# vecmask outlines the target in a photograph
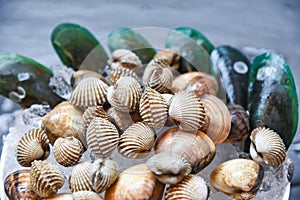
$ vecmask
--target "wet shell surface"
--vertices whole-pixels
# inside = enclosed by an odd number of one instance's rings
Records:
[[[89,77],[93,77],[97,78],[101,80],[108,85],[109,85],[109,82],[100,74],[96,72],[88,70],[79,70],[75,72],[74,73],[71,78],[71,84],[74,90],[75,87],[76,89],[76,87],[80,81],[84,79]]]
[[[87,162],[83,162],[78,164],[72,169],[72,173],[70,177],[69,178],[68,182],[71,192],[84,191],[93,191],[93,186],[90,180],[90,177],[91,163]]]
[[[207,184],[204,179],[199,176],[195,175],[188,175],[187,177],[180,182],[178,184],[169,186],[166,191],[165,196],[165,200],[177,200],[181,199],[192,200],[207,200],[209,196],[210,190],[209,186]]]
[[[143,122],[138,122],[133,124],[128,128],[128,129],[124,131],[120,138],[120,142],[118,148],[119,152],[125,157],[132,158],[142,158],[147,156],[150,152],[156,136],[155,131],[150,126]]]
[[[114,125],[112,123],[105,119],[101,118],[95,118],[90,124],[87,130],[86,137],[88,146],[92,153],[97,157],[106,157],[110,156],[113,151],[117,146],[119,142],[119,135],[118,131]]]
[[[216,149],[215,145],[211,139],[207,135],[200,131],[197,131],[197,133],[193,133],[181,130],[178,128],[173,128],[168,130],[162,134],[158,137],[155,143],[154,148],[155,153],[175,153],[185,158],[191,165],[192,169],[192,173],[197,173],[207,166],[213,159],[216,153]]]
[[[263,179],[264,173],[262,167],[253,160],[245,159],[234,159],[223,163],[216,168],[211,172],[210,178],[210,182],[217,190],[221,191],[230,196],[236,199],[244,199],[242,200],[251,199],[255,195],[261,184]]]
[[[127,76],[127,77],[131,77],[135,79],[139,82],[140,81],[137,75],[133,70],[127,68],[121,67],[123,66],[119,63],[114,63],[111,65],[111,69],[108,75],[113,86],[114,85],[115,85],[119,78]]]
[[[164,190],[164,184],[160,182],[156,179],[154,174],[149,170],[147,168],[145,164],[140,164],[129,168],[122,172],[119,177],[116,181],[105,193],[105,200],[138,200],[142,199],[155,200],[161,200],[163,196]]]
[[[107,112],[104,110],[102,106],[91,106],[86,109],[83,114],[83,120],[84,128],[86,131],[91,121],[96,117],[98,117],[106,119],[109,121],[111,121],[111,119]]]
[[[149,87],[147,87],[141,97],[139,108],[140,115],[144,122],[148,123],[151,126],[158,129],[161,129],[164,125],[168,117],[168,108],[167,104],[161,94],[155,90]]]
[[[286,148],[281,137],[280,138],[279,134],[272,130],[268,128],[262,127],[258,127],[251,132],[251,136],[250,137],[251,141],[250,152],[251,156],[254,160],[258,162],[263,163],[270,165],[278,165],[282,164],[285,160],[286,156]]]
[[[106,95],[108,87],[108,85],[101,80],[97,78],[93,77],[87,77],[79,82],[72,94],[70,100],[75,106],[86,107],[90,106],[103,105],[106,101]]]
[[[117,163],[114,161],[110,159],[101,159],[101,158],[94,161],[91,166],[90,177],[90,179],[93,185],[94,190],[98,193],[100,193],[104,191],[110,187],[115,181],[117,179],[118,175],[119,168]]]
[[[172,101],[169,108],[169,115],[172,120],[182,129],[188,131],[196,131],[201,128],[204,124],[205,122],[206,112],[202,103],[196,96],[193,92],[183,91],[178,93],[173,96]]]
[[[140,67],[142,67],[142,63],[138,56],[133,52],[126,49],[118,49],[114,51],[113,51],[111,60],[108,61],[109,64],[116,62],[121,63],[123,67],[127,68],[132,69]]]
[[[179,69],[180,59],[180,53],[177,51],[176,50],[167,48],[168,49],[164,49],[160,51],[155,54],[154,59],[160,58],[164,58],[166,59],[168,64],[172,69],[177,70]]]
[[[140,98],[142,93],[142,89],[141,86],[137,80],[131,77],[121,77],[117,82],[115,86],[111,86],[108,88],[107,97],[109,103],[118,110],[126,112],[130,112],[134,110],[138,107]]]
[[[35,160],[43,160],[47,158],[49,156],[50,152],[49,141],[45,132],[43,129],[32,129],[25,133],[25,134],[21,139],[18,144],[17,148],[16,153],[17,160],[20,165],[25,167],[29,167],[31,166],[31,162]]]
[[[4,186],[5,192],[9,200],[30,199],[35,200],[39,200],[41,199],[32,189],[30,182],[30,170],[18,170],[9,174],[4,181]]]
[[[223,102],[222,100],[217,97],[213,95],[207,95],[201,95],[200,100],[203,104],[204,105],[207,117],[206,118],[206,124],[201,130],[207,134],[212,140],[215,144],[219,144],[226,140],[229,134],[231,127],[230,113],[227,107]]]
[[[165,184],[176,184],[189,175],[192,169],[191,166],[186,159],[179,155],[174,153],[159,153],[149,158],[146,164],[148,169],[154,173],[157,179],[161,182]]]
[[[81,158],[81,157],[84,152],[84,148],[82,144],[79,140],[74,137],[67,137],[65,138],[58,138],[55,142],[53,148],[53,153],[55,158],[58,163],[66,167],[72,166],[78,163]]]
[[[103,200],[103,198],[98,194],[94,192],[90,191],[77,191],[79,192],[74,192],[73,195],[73,199],[78,200]]]
[[[41,197],[50,197],[55,195],[59,189],[63,186],[65,177],[64,176],[61,170],[56,166],[51,163],[44,161],[40,161],[34,160],[32,164],[30,171],[30,182],[35,192]]]

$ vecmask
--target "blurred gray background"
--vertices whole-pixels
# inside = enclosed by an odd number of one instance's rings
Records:
[[[151,27],[174,28],[180,26],[188,26],[196,28],[206,35],[215,46],[226,44],[239,48],[249,46],[259,48],[273,49],[284,55],[290,66],[296,80],[298,95],[300,90],[300,81],[298,77],[300,73],[299,63],[300,49],[300,0],[254,0],[250,1],[242,0],[232,0],[222,1],[212,0],[184,1],[176,0],[167,2],[158,0],[152,1],[140,1],[136,0],[128,1],[115,0],[109,1],[102,1],[94,0],[90,1],[56,0],[49,1],[33,0],[12,0],[8,1],[0,0],[0,52],[14,52],[34,59],[47,66],[60,62],[50,43],[50,35],[53,28],[61,22],[72,22],[80,24],[88,29],[101,41],[105,40],[110,31],[119,27],[127,27],[134,28]],[[295,163],[295,170],[290,199],[294,200],[299,199],[300,193],[300,135],[298,130],[294,143],[290,148],[289,155]],[[0,113],[5,114],[13,111],[16,107],[11,108],[2,105]],[[1,121],[0,126],[5,128],[7,121]],[[4,99],[0,98],[0,106]]]

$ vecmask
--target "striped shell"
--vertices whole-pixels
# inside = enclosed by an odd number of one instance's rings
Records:
[[[177,70],[179,69],[180,59],[180,53],[177,51],[176,50],[167,48],[168,49],[164,49],[160,51],[155,54],[154,59],[160,58],[164,57],[167,61],[168,64],[172,69]]]
[[[126,76],[131,77],[135,79],[139,82],[140,81],[136,73],[132,70],[127,68],[123,68],[120,63],[114,63],[111,65],[111,69],[108,75],[113,86],[114,85],[115,85],[119,78]]]
[[[41,197],[50,197],[55,195],[59,189],[63,186],[65,177],[64,176],[61,170],[56,166],[51,163],[44,161],[40,161],[34,160],[32,164],[30,171],[30,182],[35,192]]]
[[[82,107],[94,106],[99,105],[103,105],[106,101],[106,95],[108,87],[108,85],[99,79],[94,77],[87,77],[79,82],[77,86],[74,90],[71,96],[70,100],[74,105]]]
[[[182,129],[188,131],[196,131],[202,127],[204,125],[205,121],[206,113],[203,105],[201,101],[196,97],[195,93],[184,91],[178,93],[173,96],[172,101],[169,108],[169,115],[172,120]]]
[[[200,98],[205,108],[206,114],[207,116],[205,125],[201,130],[207,134],[212,140],[215,144],[219,144],[226,140],[229,134],[231,127],[230,113],[227,107],[222,100],[217,97],[213,95],[205,94],[207,95],[202,95]]]
[[[71,192],[84,191],[93,191],[93,186],[90,180],[90,177],[91,163],[87,162],[83,162],[74,166],[73,170],[72,168],[72,173],[70,177],[68,182]]]
[[[263,163],[270,165],[278,165],[282,164],[285,160],[286,156],[286,148],[281,137],[280,138],[279,134],[272,130],[268,128],[262,127],[258,127],[251,132],[251,136],[250,137],[251,141],[250,152],[251,156],[255,161]]]
[[[112,53],[112,57],[111,60],[108,61],[109,64],[111,64],[114,62],[116,62],[121,63],[124,68],[128,68],[131,69],[135,68],[142,67],[142,63],[138,56],[133,52],[126,49],[117,49]]]
[[[157,179],[161,182],[165,184],[176,184],[189,175],[192,169],[191,166],[186,159],[179,155],[175,153],[158,153],[150,158],[147,162],[146,164],[148,169],[154,173]]]
[[[119,152],[125,157],[132,158],[142,158],[147,156],[151,150],[151,148],[154,142],[156,134],[155,133],[153,129],[145,123],[141,122],[137,122],[132,125],[122,134],[120,138],[120,142],[118,148]]]
[[[140,115],[144,122],[148,123],[151,126],[158,129],[161,129],[164,125],[168,117],[168,107],[161,94],[154,90],[154,89],[147,87],[142,95],[139,107]]]
[[[68,137],[64,138],[58,138],[55,142],[53,148],[54,157],[58,163],[66,167],[72,166],[78,163],[81,158],[81,157],[84,152],[84,148],[82,144],[79,140],[74,137]]]
[[[118,131],[114,125],[112,123],[105,119],[101,118],[95,118],[90,124],[87,130],[86,137],[88,146],[92,153],[97,157],[106,157],[110,156],[113,151],[117,146],[119,142],[119,135]]]
[[[91,121],[96,117],[98,117],[106,119],[109,121],[111,121],[111,119],[107,112],[104,110],[102,106],[91,106],[86,109],[83,114],[83,120],[84,128],[86,131]]]
[[[75,72],[74,73],[71,78],[71,84],[74,90],[75,87],[76,89],[76,87],[80,81],[84,79],[89,77],[93,77],[97,78],[101,80],[108,85],[109,85],[109,82],[100,74],[96,72],[88,70],[79,70]]]
[[[210,190],[209,186],[208,185],[205,181],[204,179],[199,176],[195,175],[189,175],[179,183],[175,185],[171,185],[166,191],[165,196],[165,200],[176,200],[180,199],[193,200],[207,200],[209,196]]]
[[[39,200],[41,199],[32,189],[30,182],[30,170],[18,170],[9,174],[4,181],[4,186],[5,192],[9,200],[20,200],[18,199],[24,200],[28,199],[33,200]]]
[[[143,79],[143,83],[145,87],[150,87],[154,89],[160,93],[168,93],[170,90],[172,85],[173,77],[172,71],[169,67],[168,65],[168,61],[164,59],[153,59],[147,66],[144,71]]]
[[[100,193],[106,190],[107,189],[114,183],[118,176],[118,165],[115,161],[108,159],[101,159],[101,158],[94,161],[91,166],[90,177],[92,183],[95,191],[98,193]]]
[[[166,94],[162,94],[162,96],[168,107],[168,110],[171,103],[172,99],[174,95],[173,94],[169,94],[165,93]]]
[[[79,192],[74,192],[73,195],[73,199],[76,200],[103,200],[103,198],[98,194],[94,192],[90,191],[77,191]]]
[[[115,86],[111,86],[108,88],[107,97],[109,103],[118,110],[126,112],[130,112],[134,110],[138,107],[140,98],[142,93],[142,89],[141,86],[137,80],[131,77],[121,77],[117,82]]]
[[[29,167],[31,166],[31,162],[35,160],[43,160],[47,158],[49,156],[50,152],[49,141],[45,132],[43,129],[31,129],[23,136],[19,142],[17,147],[16,154],[17,160],[19,164],[25,167]]]
[[[74,200],[73,197],[73,195],[72,194],[68,194],[64,193],[62,194],[58,194],[52,197],[47,198],[43,198],[43,200]]]

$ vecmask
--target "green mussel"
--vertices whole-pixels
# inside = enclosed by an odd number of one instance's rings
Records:
[[[214,49],[211,54],[211,58],[213,69],[213,73],[219,82],[220,86],[223,86],[226,95],[227,103],[230,104],[237,104],[241,105],[245,109],[247,109],[248,78],[250,66],[250,62],[246,56],[241,52],[237,49],[230,46],[224,46],[220,46]]]
[[[11,53],[0,53],[0,94],[6,97],[11,99],[17,103],[24,108],[30,107],[33,103],[42,103],[46,102],[52,107],[65,100],[53,92],[51,88],[48,84],[50,79],[53,75],[51,70],[35,61],[26,57],[17,54]]]
[[[108,37],[108,46],[111,52],[112,52],[118,49],[125,49],[133,51],[141,60],[143,64],[149,63],[155,54],[156,52],[155,50],[147,40],[141,35],[133,30],[129,28],[118,28],[111,32]]]
[[[289,147],[296,133],[298,122],[298,99],[293,76],[288,65],[284,59],[275,53],[264,53],[255,58],[251,67],[250,72],[248,92],[248,109],[250,113],[250,125],[252,130],[257,127],[264,126],[277,132],[283,140],[287,148]]]
[[[51,35],[51,41],[54,48],[64,65],[71,67],[76,71],[80,69],[93,70],[91,71],[101,72],[105,68],[108,57],[105,51],[101,45],[93,35],[85,28],[79,25],[71,23],[62,23],[55,27]]]
[[[210,53],[214,47],[208,39],[201,33],[195,29],[187,27],[180,27],[173,30],[171,30],[167,36],[166,42],[165,44],[166,48],[170,48],[179,51],[182,58],[179,69],[178,71],[182,73],[193,71],[200,71],[206,73],[211,74],[210,63]]]

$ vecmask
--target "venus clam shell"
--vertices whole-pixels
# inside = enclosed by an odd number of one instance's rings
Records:
[[[121,136],[120,139],[119,147],[118,147],[120,154],[121,154],[125,157],[132,158],[142,158],[147,156],[151,150],[153,144],[156,136],[155,132],[150,126],[145,123],[141,122],[137,122],[132,125],[126,130],[124,132]]]
[[[70,189],[72,192],[83,191],[93,191],[93,186],[90,180],[90,177],[91,163],[87,162],[83,162],[78,164],[72,169],[72,173],[70,177],[68,182]]]
[[[131,77],[137,80],[138,81],[140,81],[137,75],[133,70],[126,68],[122,67],[120,63],[114,63],[111,65],[111,69],[108,75],[113,86],[114,85],[115,85],[119,78],[126,76]]]
[[[192,169],[190,165],[186,159],[179,155],[174,153],[158,153],[150,158],[147,162],[146,164],[148,169],[154,173],[159,181],[165,184],[176,184],[186,177],[190,173]]]
[[[137,68],[142,66],[142,63],[138,56],[133,52],[126,49],[118,49],[112,52],[112,58],[107,62],[110,64],[114,62],[116,62],[121,63],[124,68],[127,68],[132,69]]]
[[[172,185],[168,188],[167,189],[165,195],[165,200],[177,200],[181,199],[194,200],[207,200],[209,196],[210,190],[209,186],[208,185],[205,181],[204,179],[199,176],[193,175],[188,175],[187,177],[177,184],[176,185]]]
[[[29,167],[31,166],[31,162],[35,160],[43,160],[47,158],[49,156],[50,152],[49,141],[45,132],[43,129],[31,129],[23,136],[19,142],[17,147],[16,154],[17,160],[19,164],[25,167]]]
[[[281,137],[274,131],[268,128],[263,127],[259,127],[255,129],[251,132],[250,140],[251,139],[250,153],[252,158],[256,161],[270,165],[279,165],[285,161],[286,155],[286,148]]]
[[[63,186],[65,177],[64,176],[61,170],[56,166],[48,162],[44,161],[40,161],[34,160],[32,164],[30,171],[30,182],[35,192],[41,197],[50,197],[55,195],[59,189]]]

